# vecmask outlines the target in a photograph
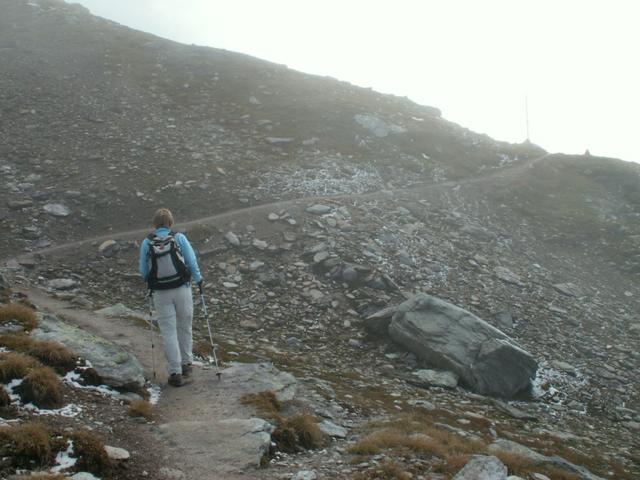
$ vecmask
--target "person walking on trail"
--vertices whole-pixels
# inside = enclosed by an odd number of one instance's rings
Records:
[[[165,208],[159,208],[153,218],[154,232],[148,235],[141,244],[139,266],[140,274],[147,283],[157,314],[157,320],[163,340],[169,375],[168,384],[177,387],[184,385],[184,377],[191,376],[193,357],[192,351],[193,343],[192,333],[193,305],[191,280],[195,281],[201,289],[203,282],[194,250],[185,235],[171,231],[174,222],[171,212]]]

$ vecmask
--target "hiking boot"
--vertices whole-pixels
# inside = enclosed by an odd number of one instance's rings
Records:
[[[193,368],[192,364],[190,363],[188,364],[183,364],[182,367],[182,375],[186,377],[190,376],[192,374]]]
[[[168,380],[168,384],[175,387],[179,387],[183,385],[184,383],[182,378],[182,374],[175,373],[170,375]]]

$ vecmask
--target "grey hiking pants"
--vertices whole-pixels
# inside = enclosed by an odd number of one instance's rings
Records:
[[[192,290],[190,286],[185,286],[167,290],[157,290],[153,292],[153,299],[160,331],[163,338],[165,354],[168,364],[168,374],[181,373],[183,364],[188,364],[193,362],[192,349],[193,345],[192,332],[193,308]]]

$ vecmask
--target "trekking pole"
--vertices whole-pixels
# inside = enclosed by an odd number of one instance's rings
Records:
[[[219,381],[221,378],[221,373],[220,371],[216,353],[216,348],[213,342],[212,333],[209,320],[207,309],[205,301],[202,283],[198,284],[203,311],[206,321],[213,357],[215,363],[216,369],[216,375]]]
[[[156,372],[155,357],[155,341],[153,327],[153,319],[152,321],[153,313],[153,291],[149,290],[148,298],[149,302],[149,324],[151,335],[151,344],[152,364],[153,378],[155,382],[157,376]]]

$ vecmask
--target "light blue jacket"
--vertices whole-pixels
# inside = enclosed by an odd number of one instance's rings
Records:
[[[199,283],[202,279],[199,269],[195,253],[185,235],[180,233],[175,233],[175,239],[184,257],[185,263],[195,283]],[[146,281],[150,271],[150,264],[148,256],[150,243],[148,238],[145,238],[140,248],[139,271],[143,279]],[[164,227],[156,229],[155,234],[160,237],[169,235],[171,230]],[[185,283],[185,286],[189,286],[189,283]]]

